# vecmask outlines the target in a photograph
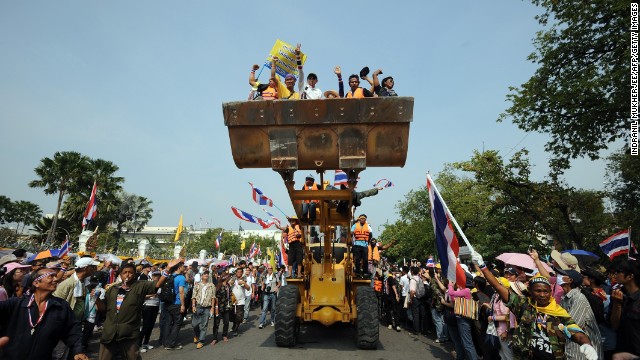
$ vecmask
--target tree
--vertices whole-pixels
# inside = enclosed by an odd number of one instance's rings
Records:
[[[51,247],[58,247],[57,244],[62,243],[67,235],[68,230],[71,226],[71,224],[68,220],[63,217],[59,217],[57,220],[57,225],[55,228],[55,232],[51,237],[53,226],[53,218],[45,217],[41,217],[33,226],[34,230],[39,234],[38,239],[44,244]]]
[[[10,198],[6,197],[7,196],[0,195],[0,224],[3,224],[13,222],[13,203]]]
[[[42,211],[38,205],[34,203],[27,201],[16,201],[13,205],[13,222],[19,223],[16,229],[16,234],[24,231],[25,226],[30,225],[35,225],[39,220],[42,216]],[[19,225],[22,224],[22,228],[19,232]]]
[[[613,204],[613,209],[609,209],[612,216],[615,216],[615,223],[616,227],[612,231],[619,230],[630,227],[634,229],[640,229],[640,162],[636,156],[632,156],[626,148],[615,153],[608,158],[609,162],[607,168],[607,182],[608,190],[607,194]],[[640,234],[636,231],[631,231],[632,239],[636,245],[640,239]]]
[[[47,236],[48,244],[55,234],[59,215],[65,195],[69,193],[74,193],[78,191],[78,187],[79,181],[87,171],[89,167],[90,159],[87,157],[77,152],[69,151],[71,152],[56,152],[52,158],[45,158],[41,159],[40,164],[34,170],[36,174],[39,178],[30,182],[29,186],[33,188],[44,188],[45,194],[50,195],[57,193],[58,197],[57,205],[51,225],[51,230]]]
[[[503,240],[518,239],[515,245],[520,248],[536,243],[539,235],[552,235],[563,249],[579,248],[589,250],[594,250],[602,236],[611,225],[611,219],[604,213],[603,194],[595,191],[574,189],[553,180],[548,180],[537,182],[530,179],[531,169],[526,150],[518,152],[505,164],[496,151],[475,152],[471,160],[454,164],[455,168],[472,173],[476,181],[489,189],[491,193],[493,207],[495,232],[503,235]]]
[[[81,229],[82,219],[90,197],[94,182],[95,181],[97,185],[98,215],[90,226],[93,228],[98,227],[106,229],[109,224],[116,221],[117,212],[119,211],[120,205],[118,194],[122,189],[123,177],[116,176],[115,173],[119,170],[118,166],[109,161],[101,159],[89,159],[87,170],[76,179],[77,183],[77,191],[70,192],[62,208],[62,214],[73,223],[73,232],[79,233]]]
[[[625,138],[627,131],[627,120],[630,116],[629,102],[630,84],[630,44],[628,28],[630,23],[629,1],[620,0],[594,1],[580,1],[532,0],[533,4],[543,7],[544,13],[536,17],[539,23],[545,29],[538,32],[534,41],[536,51],[529,56],[529,60],[540,66],[529,80],[519,87],[511,87],[507,98],[512,105],[498,120],[510,119],[521,129],[528,132],[532,131],[549,134],[552,138],[546,145],[546,150],[554,156],[549,160],[554,178],[570,167],[569,160],[585,156],[597,160],[600,150],[605,149],[613,142]]]
[[[123,232],[138,232],[143,229],[152,217],[153,210],[150,206],[153,202],[144,197],[122,191],[116,195],[116,202],[120,205],[114,214],[116,226],[115,237],[119,241]],[[114,247],[114,251],[117,251],[120,242],[116,240]]]

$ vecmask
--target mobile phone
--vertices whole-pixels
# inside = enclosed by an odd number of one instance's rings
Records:
[[[533,249],[533,245],[529,245],[528,249],[528,253],[531,253]]]

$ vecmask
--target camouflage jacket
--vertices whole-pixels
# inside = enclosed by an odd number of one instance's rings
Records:
[[[441,302],[441,301],[444,297],[444,293],[440,288],[435,280],[430,281],[430,286],[432,289],[431,307],[435,308],[438,312],[442,312],[444,306]]]
[[[514,359],[530,359],[534,358],[534,348],[537,344],[534,343],[533,338],[537,326],[544,334],[548,339],[551,349],[551,356],[556,359],[565,359],[564,350],[567,339],[563,331],[558,328],[560,324],[566,325],[575,324],[573,318],[559,317],[548,315],[544,317],[544,322],[537,321],[542,314],[537,312],[535,308],[528,302],[528,298],[519,296],[512,291],[509,292],[509,300],[506,305],[516,317],[517,321],[517,325],[514,333],[511,339],[511,346],[513,350]]]

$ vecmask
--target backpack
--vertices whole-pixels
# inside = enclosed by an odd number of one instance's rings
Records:
[[[162,285],[160,288],[159,299],[164,303],[173,304],[175,300],[175,294],[176,296],[174,285],[174,281],[175,275],[170,275]]]
[[[416,288],[415,297],[419,299],[423,298],[424,297],[426,293],[424,285],[421,281],[419,283],[415,278],[411,278],[411,280],[416,282]]]
[[[586,297],[593,312],[596,320],[598,324],[605,322],[604,305],[603,301],[589,289],[582,288],[580,291]]]

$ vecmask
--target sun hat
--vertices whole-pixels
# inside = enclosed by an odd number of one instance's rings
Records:
[[[525,291],[526,293],[526,288],[525,284],[519,281],[515,281],[515,282],[510,283],[510,287],[516,294],[520,296],[524,296]]]
[[[335,97],[333,98],[338,98],[340,97],[338,92],[334,90],[328,90],[324,92],[324,97],[326,98],[330,98]]]
[[[31,266],[29,265],[23,265],[19,263],[15,262],[12,262],[5,265],[4,266],[6,270],[6,273],[8,273],[16,269],[31,269]]]
[[[7,264],[7,263],[16,262],[20,260],[16,256],[12,254],[7,254],[9,255],[2,256],[0,259],[0,266]]]

